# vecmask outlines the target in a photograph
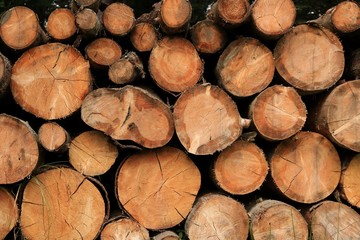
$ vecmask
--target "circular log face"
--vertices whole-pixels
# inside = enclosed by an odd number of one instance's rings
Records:
[[[132,8],[131,8],[125,4],[117,2],[111,4],[104,10],[102,20],[103,20],[104,28],[113,35],[118,36],[122,36],[126,34],[131,31],[135,24],[135,16]]]
[[[274,52],[275,61],[277,70],[283,79],[291,85],[301,90],[311,92],[323,90],[328,88],[335,84],[340,78],[344,70],[344,66],[345,62],[343,48],[337,36],[325,28],[320,28],[309,25],[302,24],[295,27],[289,32],[284,35],[277,43]]]
[[[83,100],[90,89],[91,83],[90,69],[89,64],[76,49],[70,46],[57,43],[52,43],[32,48],[27,51],[17,60],[12,69],[11,84],[10,84],[12,93],[15,100],[23,109],[37,116],[48,120],[62,118],[67,116],[79,109]]]
[[[13,49],[20,50],[30,46],[35,42],[39,33],[40,28],[36,14],[29,8],[22,6],[17,6],[8,10],[1,16],[1,20],[0,29],[2,39],[6,45]]]
[[[340,183],[340,188],[342,192],[342,196],[352,205],[358,208],[360,208],[360,175],[360,154],[356,154],[351,160],[349,164],[346,168],[346,169],[342,171]]]
[[[8,191],[3,188],[0,188],[0,207],[1,205],[0,212],[0,239],[5,239],[6,235],[12,230],[17,222],[18,218],[18,208],[14,198]]]
[[[242,127],[240,123],[241,118],[235,103],[223,90],[218,87],[210,85],[198,85],[187,90],[179,97],[174,106],[174,118],[176,133],[185,149],[191,153],[199,155],[213,154],[213,153],[224,149],[232,143],[241,135]]]
[[[12,116],[1,114],[0,117],[0,137],[1,141],[0,148],[0,164],[1,168],[0,175],[0,184],[7,184],[14,183],[23,179],[31,173],[37,165],[39,156],[39,150],[36,138],[35,137],[35,132],[24,122]]]
[[[126,160],[119,170],[117,178],[117,194],[120,202],[127,212],[146,228],[151,229],[164,229],[172,227],[178,224],[185,219],[191,209],[193,203],[200,187],[200,173],[197,167],[185,153],[178,149],[170,147],[158,148],[160,149],[146,151],[133,155]]]
[[[285,140],[279,144],[270,160],[271,175],[276,185],[283,194],[292,200],[304,203],[313,203],[323,199],[330,195],[335,189],[339,183],[341,170],[341,165],[339,156],[335,148],[330,141],[318,133],[308,132],[300,132],[289,139]]]
[[[66,130],[56,123],[54,122],[47,122],[42,125],[39,129],[38,134],[39,141],[44,148],[49,151],[55,151],[60,150],[60,148],[64,147],[64,149],[67,149],[67,146],[65,146],[70,137],[66,131]]]
[[[70,9],[64,8],[61,8],[54,10],[49,16],[46,28],[49,34],[55,39],[59,40],[59,41],[68,39],[69,38],[74,35],[76,31],[75,18],[74,14]]]
[[[20,225],[24,238],[33,239],[95,239],[106,217],[105,204],[104,200],[100,192],[92,182],[76,171],[69,168],[55,168],[34,176],[25,187],[21,208]]]
[[[143,22],[144,23],[140,23],[136,24],[130,34],[130,38],[131,42],[136,49],[141,52],[151,51],[158,39],[158,34],[155,29],[153,25],[149,23]]]
[[[132,240],[150,240],[150,238],[148,230],[142,226],[137,222],[129,218],[121,218],[121,219],[114,221],[111,222],[106,225],[102,231],[100,236],[102,240],[116,240],[114,239],[123,240],[121,239],[126,240],[127,239]]]
[[[187,24],[191,17],[192,10],[190,1],[184,0],[163,0],[161,5],[160,11],[161,17],[162,22],[170,29],[175,28],[180,28],[186,24]]]
[[[118,60],[119,60],[122,55],[122,50],[120,46],[119,46],[117,42],[109,38],[97,38],[97,39],[93,41],[87,46],[85,50],[86,54],[90,61],[93,67],[98,68],[106,68]]]
[[[360,7],[359,3],[351,1],[345,1],[341,2],[336,6],[331,19],[335,29],[341,32],[346,33],[354,32],[360,28]]]
[[[217,1],[218,7],[218,13],[220,17],[225,23],[234,24],[239,24],[243,22],[248,14],[249,8],[249,1],[247,0],[219,0]]]

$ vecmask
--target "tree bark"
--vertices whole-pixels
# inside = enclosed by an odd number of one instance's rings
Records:
[[[189,23],[191,19],[192,13],[192,7],[190,1],[186,0],[162,0],[161,2],[160,11],[161,27],[163,31],[169,34],[179,33],[185,31],[189,27]]]
[[[119,202],[128,213],[146,228],[156,230],[169,228],[175,226],[185,219],[190,211],[200,187],[201,176],[197,167],[183,151],[172,147],[164,147],[159,149],[143,151],[133,155],[128,158],[119,169],[116,179],[116,191]]]
[[[18,216],[19,214],[17,205],[13,195],[7,190],[4,188],[0,188],[0,202],[1,206],[0,211],[0,239],[4,239],[15,226],[18,220]]]
[[[213,240],[219,239],[236,240],[246,240],[248,236],[248,224],[249,222],[247,213],[242,204],[231,198],[218,194],[207,194],[197,199],[197,202],[191,211],[185,223],[185,231],[189,239],[196,240],[206,239]]]
[[[62,153],[68,150],[71,139],[70,134],[61,126],[55,122],[47,122],[43,124],[42,124],[38,132],[38,136],[40,144],[44,147],[47,151],[52,152]]]
[[[85,123],[95,129],[102,131],[116,140],[131,140],[142,146],[149,148],[155,148],[163,146],[170,141],[174,132],[174,125],[172,115],[168,106],[159,99],[148,92],[140,88],[129,85],[119,89],[113,89],[101,88],[94,91],[87,95],[81,109],[81,117]]]
[[[0,114],[0,137],[1,141],[0,148],[0,165],[2,166],[2,170],[0,173],[0,184],[9,184],[17,182],[25,178],[30,175],[37,165],[39,160],[39,150],[36,135],[30,126],[25,122],[15,117],[5,114]]]
[[[114,36],[119,37],[123,36],[129,33],[135,25],[135,16],[132,8],[125,4],[117,2],[115,2],[106,7],[106,8],[103,13],[102,19],[105,30]]]
[[[191,36],[191,40],[197,50],[201,53],[209,54],[213,54],[219,51],[224,48],[227,42],[228,36],[225,30],[221,27],[217,25],[214,21],[207,19],[195,23],[195,25],[191,27],[191,31],[190,32]]]
[[[239,140],[234,143],[219,154],[214,163],[214,176],[216,184],[222,189],[232,194],[242,195],[253,192],[263,184],[268,172],[268,164],[262,150],[255,143]]]
[[[336,87],[321,101],[317,105],[315,110],[310,117],[314,125],[313,127],[315,131],[319,132],[327,137],[336,144],[342,147],[358,152],[360,152],[360,126],[358,122],[360,118],[360,80],[356,80],[352,81],[346,82]]]
[[[0,54],[0,98],[5,95],[6,95],[6,93],[10,92],[10,87],[11,72],[12,66],[8,58],[1,53]]]
[[[296,88],[306,93],[315,93],[326,89],[332,86],[339,80],[343,73],[345,62],[343,48],[341,43],[336,35],[325,28],[302,24],[293,28],[278,41],[274,50],[275,63],[277,71],[286,82]]]
[[[317,133],[311,132],[299,132],[298,134],[282,142],[278,145],[270,159],[270,164],[271,176],[275,185],[283,195],[292,200],[302,203],[313,203],[322,200],[330,195],[336,188],[340,179],[341,165],[339,156],[334,146],[323,136]]]
[[[250,96],[263,90],[269,85],[273,78],[275,69],[275,65],[272,53],[268,48],[256,39],[252,38],[239,37],[239,38],[229,44],[221,55],[216,66],[216,75],[220,86],[224,87],[229,92],[233,95],[240,97],[245,97]]]
[[[147,52],[151,51],[157,42],[159,37],[159,34],[156,28],[151,23],[143,22],[139,22],[141,23],[137,23],[130,33],[130,40],[133,46],[137,51],[142,52]]]
[[[75,17],[74,13],[70,10],[66,8],[59,8],[57,9],[56,9],[49,15],[46,27],[48,33],[50,37],[51,37],[56,41],[63,42],[67,42],[72,39],[72,38],[75,34],[77,30],[75,22]]]
[[[358,224],[360,221],[360,215],[356,211],[345,205],[337,202],[329,201],[324,201],[316,205],[311,208],[307,216],[311,231],[311,239],[315,240],[330,239],[328,240],[347,239],[360,239],[360,225]]]
[[[86,94],[91,90],[91,77],[89,64],[82,56],[79,51],[70,46],[57,43],[50,43],[48,44],[39,46],[26,51],[15,63],[12,70],[11,81],[11,91],[15,100],[24,110],[44,119],[49,120],[57,119],[67,117],[80,108],[82,102]]]
[[[262,137],[269,141],[284,140],[294,135],[302,129],[306,121],[307,110],[305,105],[297,91],[292,87],[287,87],[279,85],[274,85],[266,89],[258,95],[256,97],[251,104],[249,108],[249,117],[252,121],[253,126]]]
[[[103,197],[101,192],[94,183],[76,171],[69,168],[60,167],[51,169],[32,177],[25,187],[21,206],[20,227],[25,238],[32,239],[95,239],[108,216],[107,207],[107,202]]]
[[[202,155],[212,154],[217,151],[221,151],[231,144],[241,135],[243,127],[242,119],[235,103],[221,88],[212,85],[206,84],[204,85],[197,85],[185,91],[177,100],[174,106],[174,118],[176,133],[180,141],[187,151],[193,154]]]
[[[72,166],[78,171],[83,174],[89,176],[94,176],[101,175],[107,172],[115,162],[118,156],[118,149],[109,137],[101,132],[92,130],[93,131],[87,131],[82,133],[73,139],[69,147],[69,161]]]
[[[1,15],[1,23],[0,27],[1,37],[3,41],[10,49],[15,50],[24,50],[41,44],[47,41],[47,37],[40,25],[37,16],[35,12],[29,8],[24,6],[17,6],[8,10]]]
[[[152,49],[149,60],[149,70],[150,74],[158,86],[166,91],[175,92],[181,92],[193,86],[201,79],[203,71],[203,64],[195,48],[190,41],[181,37],[165,37],[159,41],[157,45]]]
[[[127,217],[122,217],[124,218],[115,219],[108,222],[105,226],[101,233],[100,238],[102,240],[127,239],[146,240],[150,240],[150,238],[148,230],[141,225],[139,223],[132,219]]]
[[[265,200],[258,203],[250,209],[249,213],[250,221],[250,231],[252,238],[250,239],[259,240],[275,239],[284,240],[291,239],[308,240],[308,227],[306,221],[299,211],[292,206],[283,202],[275,200]]]
[[[103,28],[102,24],[99,19],[96,13],[92,10],[88,8],[84,8],[76,13],[75,18],[76,25],[78,28],[82,36],[86,38],[91,39],[96,37],[100,35],[100,33]]]

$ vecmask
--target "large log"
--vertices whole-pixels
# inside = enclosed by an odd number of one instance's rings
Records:
[[[141,225],[139,223],[132,219],[127,217],[123,217],[121,218],[116,218],[109,221],[105,226],[101,233],[100,238],[102,240],[112,240],[117,239],[121,240],[122,239],[126,240],[127,239],[132,240],[130,239],[139,240],[150,240],[150,238],[148,230]]]
[[[24,110],[29,112],[38,117],[49,120],[67,117],[80,108],[82,102],[86,95],[91,90],[91,76],[89,63],[86,61],[78,50],[70,46],[57,43],[51,43],[35,47],[25,52],[15,63],[12,70],[11,81],[10,85],[12,94],[15,100]]]
[[[320,134],[312,132],[299,132],[298,134],[280,143],[276,148],[270,159],[270,163],[271,177],[275,185],[282,194],[292,200],[302,203],[313,203],[324,199],[330,195],[336,188],[340,180],[341,168],[340,158],[335,148],[330,141]]]
[[[83,103],[81,109],[81,118],[85,123],[95,129],[102,131],[106,134],[117,140],[131,140],[147,148],[154,148],[163,146],[169,142],[173,135],[174,131],[174,125],[172,115],[168,106],[163,103],[160,99],[151,94],[147,91],[137,87],[128,85],[119,89],[102,88],[95,90],[88,94]]]
[[[32,177],[25,187],[21,205],[20,226],[23,236],[28,239],[95,239],[108,216],[108,202],[102,195],[102,193],[94,183],[78,172],[69,168],[60,167],[51,169]]]
[[[182,151],[176,148],[170,147],[164,147],[153,150],[149,150],[138,153],[131,156],[125,161],[119,169],[116,179],[116,189],[117,197],[123,208],[134,218],[141,224],[147,228],[156,230],[169,228],[178,224],[184,220],[190,211],[192,206],[199,191],[201,178],[199,170],[189,157]]]
[[[19,211],[14,197],[9,191],[4,188],[0,187],[0,206],[1,204],[0,213],[0,239],[7,239],[5,238],[8,234],[15,226],[18,220]]]

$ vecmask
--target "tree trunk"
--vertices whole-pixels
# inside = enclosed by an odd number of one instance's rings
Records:
[[[181,92],[193,86],[201,79],[203,71],[203,64],[195,48],[189,40],[179,37],[165,37],[152,49],[149,60],[149,70],[150,74],[156,83],[160,87],[166,91],[177,92]]]
[[[360,194],[359,196],[360,188],[360,174],[359,176],[360,168],[360,154],[356,154],[349,162],[347,162],[344,170],[342,170],[341,174],[340,185],[339,183],[340,196],[353,206],[359,208],[360,208]]]
[[[135,52],[129,52],[122,56],[122,58],[112,64],[109,68],[108,74],[109,78],[113,83],[120,84],[128,84],[133,82],[139,77],[143,79],[145,78],[145,73],[143,64],[141,60]]]
[[[5,238],[8,234],[15,226],[18,220],[18,216],[19,214],[17,205],[13,195],[7,190],[4,188],[0,188],[0,202],[1,206],[0,211],[0,239],[7,239]]]
[[[51,43],[33,48],[27,51],[17,60],[12,69],[11,82],[10,86],[14,99],[22,108],[38,117],[49,120],[67,117],[80,108],[82,101],[91,88],[91,79],[89,63],[83,58],[79,51],[70,46],[57,43]]]
[[[312,207],[309,211],[307,216],[311,231],[311,239],[315,240],[330,239],[328,240],[349,239],[360,239],[360,215],[356,211],[345,205],[337,202],[328,201],[324,201]]]
[[[53,152],[62,153],[68,150],[70,141],[71,141],[71,138],[68,132],[61,126],[55,122],[47,122],[43,124],[42,124],[38,132],[38,136],[40,144],[48,151]]]
[[[258,203],[250,209],[249,214],[251,222],[250,226],[251,230],[250,231],[253,240],[266,240],[271,239],[286,240],[290,239],[299,240],[308,240],[308,227],[306,221],[299,211],[292,206],[280,201],[274,200],[265,200]]]
[[[147,52],[151,51],[157,42],[158,40],[159,34],[156,28],[150,23],[144,22],[140,22],[135,25],[130,34],[130,40],[133,46],[137,51],[142,52]]]
[[[160,11],[161,27],[163,31],[169,34],[173,33],[177,33],[185,31],[189,27],[189,23],[192,15],[192,7],[190,1],[186,0],[162,0],[161,3]]]
[[[247,213],[243,205],[231,198],[218,194],[208,194],[198,198],[197,202],[191,211],[185,223],[185,231],[190,240],[200,240],[204,239],[213,240],[221,239],[234,240],[246,240],[248,236],[248,226],[249,222]]]
[[[70,41],[75,34],[77,29],[76,26],[75,21],[75,17],[74,13],[70,10],[66,8],[59,8],[57,9],[56,9],[49,15],[46,27],[48,34],[56,41],[62,42],[66,42]]]
[[[270,167],[272,180],[281,193],[288,198],[301,203],[313,203],[322,200],[330,195],[335,189],[339,183],[341,170],[341,165],[339,156],[335,148],[330,141],[318,133],[310,132],[300,132],[289,139],[285,140],[278,145],[270,159]]]
[[[139,240],[150,240],[149,231],[137,222],[136,221],[126,217],[123,218],[115,219],[108,222],[105,226],[101,233],[100,238],[102,240],[127,239],[132,240],[130,239]]]
[[[314,123],[314,130],[320,132],[331,140],[336,144],[342,147],[358,152],[360,152],[360,127],[359,123],[360,115],[360,80],[354,80],[342,84],[333,89],[325,98],[323,101],[319,101],[318,105],[310,117]]]
[[[219,154],[214,164],[214,176],[216,184],[222,189],[232,194],[242,195],[253,192],[262,185],[268,172],[268,164],[263,151],[254,143],[241,140],[235,142]]]
[[[0,184],[9,184],[17,182],[25,178],[30,175],[37,165],[39,160],[39,150],[36,135],[30,126],[25,122],[15,117],[4,114],[0,114],[0,137],[1,141],[0,148],[0,164],[2,167],[2,171],[0,171]]]
[[[84,132],[79,135],[72,140],[69,149],[69,161],[72,166],[78,171],[83,174],[89,176],[94,176],[101,175],[108,171],[115,162],[118,156],[118,149],[109,137],[101,132],[92,130]]]
[[[110,65],[111,65],[120,59],[122,55],[122,50],[118,43],[115,41],[109,38],[97,38],[89,44],[87,46],[85,49],[86,55],[89,60],[90,63],[92,68],[97,69],[108,69]]]
[[[327,29],[310,25],[303,24],[295,27],[287,33],[278,41],[274,51],[275,62],[277,70],[281,76],[287,83],[300,90],[309,93],[314,93],[328,88],[334,85],[339,80],[343,73],[344,69],[344,54],[342,45],[337,36]]]
[[[103,27],[96,13],[92,10],[88,8],[86,8],[81,10],[76,13],[75,18],[76,25],[78,28],[82,36],[86,38],[91,39],[96,37],[101,34],[100,33],[103,28]]]
[[[133,12],[133,9],[128,6],[125,4],[117,2],[115,2],[106,7],[106,8],[103,13],[102,19],[105,30],[114,36],[119,37],[123,36],[129,33],[135,25],[135,16]]]
[[[294,88],[277,85],[269,87],[259,94],[252,102],[249,109],[249,115],[252,121],[253,126],[254,126],[259,134],[264,138],[269,141],[284,140],[294,135],[302,129],[306,121],[306,116],[307,112],[306,107],[300,96]]]
[[[50,169],[31,178],[25,187],[21,206],[20,225],[23,236],[28,239],[95,239],[108,216],[107,207],[107,202],[103,197],[101,193],[94,183],[76,171],[69,168],[60,167]]]
[[[153,240],[180,240],[179,236],[175,233],[171,231],[165,231],[161,233],[160,233],[153,237]]]
[[[101,88],[94,91],[87,95],[81,109],[81,117],[86,124],[98,130],[102,131],[106,134],[117,140],[131,140],[147,148],[155,148],[163,146],[170,141],[174,132],[174,125],[172,115],[168,106],[159,99],[148,92],[140,88],[129,85],[119,89],[113,89]]]
[[[169,228],[175,226],[185,219],[190,211],[199,190],[201,178],[198,168],[184,152],[178,149],[171,147],[158,148],[160,149],[143,151],[133,155],[128,158],[119,169],[116,180],[116,191],[119,202],[128,213],[146,228],[156,230]]]
[[[221,88],[208,84],[203,85],[197,85],[182,93],[175,103],[173,112],[176,132],[180,141],[187,151],[193,154],[202,155],[212,154],[217,151],[221,151],[231,144],[241,135],[244,122],[239,113],[235,103]]]
[[[293,0],[286,0],[282,1],[274,0],[256,0],[252,5],[251,17],[254,27],[258,34],[266,39],[277,39],[290,30],[293,25],[295,21],[296,15],[296,8]]]
[[[9,84],[10,86],[11,72],[12,66],[8,58],[1,53],[0,54],[0,98],[10,91]]]
[[[250,96],[263,90],[269,85],[273,78],[275,69],[275,65],[272,53],[268,48],[256,39],[252,38],[239,37],[239,38],[229,44],[219,58],[216,68],[216,74],[219,84],[232,94],[239,97],[245,97]]]
[[[1,37],[3,41],[10,49],[15,50],[24,50],[41,44],[47,41],[47,37],[40,25],[36,13],[32,10],[24,6],[17,6],[8,10],[1,15],[1,23],[0,27]]]
[[[219,51],[224,48],[227,42],[228,36],[225,30],[219,26],[213,21],[208,19],[206,19],[196,23],[195,25],[191,27],[191,31],[190,32],[191,36],[191,40],[195,47],[200,53],[211,54],[215,53]]]

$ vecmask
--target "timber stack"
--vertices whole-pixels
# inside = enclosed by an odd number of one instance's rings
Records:
[[[334,6],[317,19],[306,22],[296,22],[297,10],[293,0],[218,0],[203,10],[203,19],[194,20],[194,5],[188,0],[161,0],[139,16],[130,5],[112,0],[72,0],[69,8],[60,7],[51,12],[43,26],[32,9],[25,6],[14,6],[1,14],[0,29],[0,185],[0,238],[27,239],[174,239],[237,239],[360,239],[360,6],[356,1],[346,0]]]

